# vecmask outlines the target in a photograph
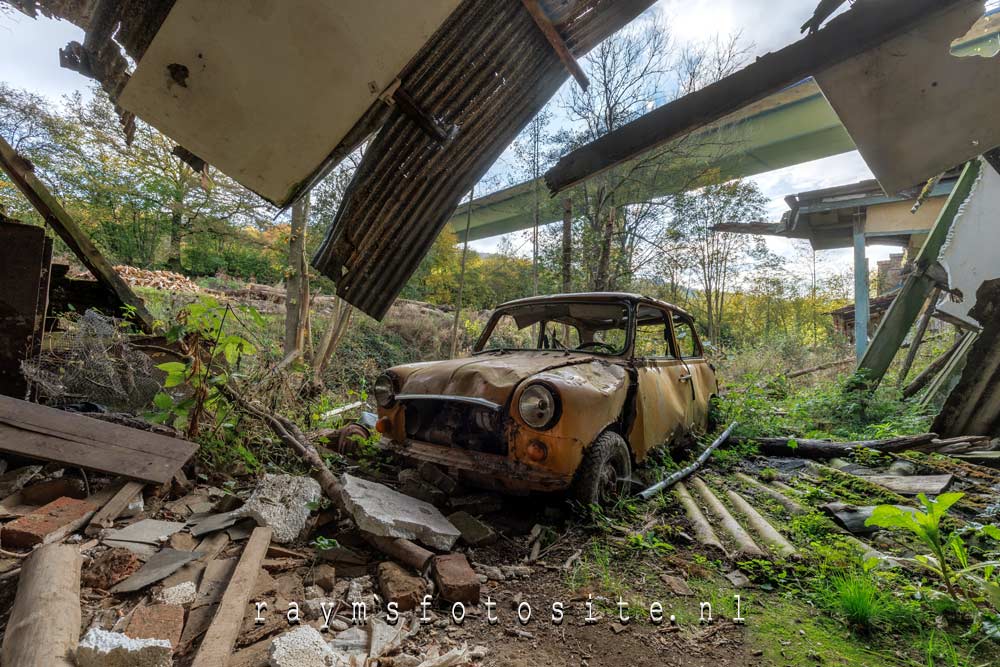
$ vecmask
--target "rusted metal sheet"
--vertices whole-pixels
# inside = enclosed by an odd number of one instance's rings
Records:
[[[461,198],[567,78],[566,70],[520,2],[497,3],[493,0],[465,0],[400,76],[400,87],[444,126],[456,126],[460,129],[452,140],[442,145],[427,135],[417,122],[397,107],[367,150],[335,220],[312,264],[337,283],[338,295],[378,320],[384,315],[454,211]],[[570,2],[547,1],[542,5],[575,57],[584,53],[651,5],[653,0],[578,0]]]
[[[47,305],[52,243],[41,227],[3,221],[0,225],[0,334],[0,394],[21,398],[26,396],[28,387],[21,371],[21,362],[38,354],[41,348]]]

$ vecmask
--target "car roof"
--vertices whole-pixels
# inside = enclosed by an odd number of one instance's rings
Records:
[[[564,302],[616,302],[625,300],[636,303],[648,303],[663,308],[672,310],[693,319],[691,315],[685,309],[664,301],[636,293],[620,292],[581,292],[577,293],[556,294],[530,297],[509,301],[499,305],[496,310],[517,305],[538,304]]]

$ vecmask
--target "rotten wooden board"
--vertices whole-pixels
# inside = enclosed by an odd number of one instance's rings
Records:
[[[242,625],[243,618],[271,537],[271,529],[267,527],[258,527],[254,531],[246,546],[219,604],[211,624],[208,628],[191,667],[225,666],[232,652]]]
[[[115,520],[128,506],[132,501],[142,490],[144,485],[142,483],[129,481],[94,515],[84,533],[89,536],[100,534],[101,529],[113,527]]]
[[[937,495],[947,490],[953,481],[953,474],[943,475],[915,475],[909,476],[887,475],[877,475],[865,476],[864,479],[904,496],[915,496],[921,493],[930,496]]]
[[[138,480],[160,484],[167,483],[197,449],[197,444],[186,441],[106,422],[0,395],[0,451],[12,453],[31,458],[58,462]]]

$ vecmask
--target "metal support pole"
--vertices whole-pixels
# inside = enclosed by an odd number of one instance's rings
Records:
[[[469,242],[469,236],[471,224],[472,208],[472,203],[474,199],[474,185],[470,191],[466,225],[461,263],[460,277],[455,314],[453,323],[450,358],[454,359],[457,353],[458,333],[458,329],[463,300],[463,296],[467,254]]]
[[[868,345],[868,333],[870,312],[869,297],[868,264],[866,253],[864,226],[864,220],[860,211],[855,214],[853,237],[854,244],[855,312],[855,344],[857,361],[861,362]]]

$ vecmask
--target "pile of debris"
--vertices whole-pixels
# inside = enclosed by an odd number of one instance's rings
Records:
[[[175,292],[188,293],[197,293],[201,291],[200,287],[185,276],[171,271],[163,270],[148,270],[125,265],[116,265],[115,269],[122,278],[131,286],[153,288]]]
[[[487,579],[455,545],[479,546],[497,540],[496,534],[473,514],[500,509],[499,497],[465,493],[448,474],[429,464],[401,476],[400,487],[433,494],[452,510],[449,518],[433,505],[376,482],[345,474],[338,476],[339,496],[324,510],[325,478],[266,473],[247,493],[189,482],[181,468],[195,450],[194,444],[0,396],[0,426],[32,441],[10,446],[17,439],[0,437],[0,578],[9,592],[17,591],[3,639],[2,664],[99,666],[192,664],[290,667],[305,665],[404,665],[430,667],[473,664],[488,652],[433,629],[434,607],[450,609],[453,603],[479,606],[481,584]],[[130,454],[107,451],[115,443],[133,450]],[[160,446],[161,460],[153,459],[153,445]],[[37,455],[54,461],[47,464],[32,460]]]

